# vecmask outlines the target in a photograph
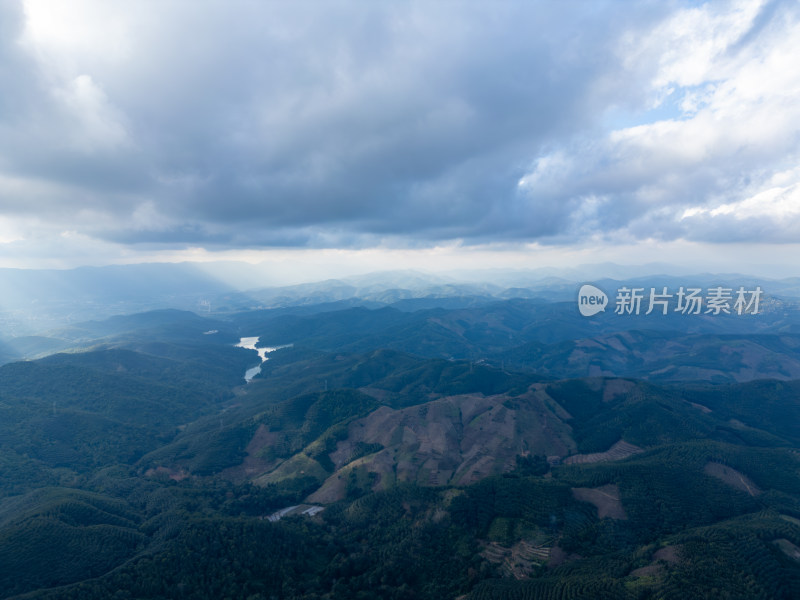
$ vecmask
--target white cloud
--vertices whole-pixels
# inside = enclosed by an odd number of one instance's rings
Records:
[[[38,58],[49,69],[55,70],[58,75],[67,79],[77,75],[78,63],[95,62],[118,65],[130,57],[133,45],[132,17],[138,18],[139,7],[117,1],[98,2],[90,0],[72,0],[68,2],[52,2],[48,0],[24,0],[25,25],[19,42]],[[148,10],[142,3],[141,8]]]
[[[724,226],[737,222],[746,226],[755,222],[767,222],[776,233],[782,230],[792,232],[800,230],[800,167],[792,170],[775,174],[752,194],[740,200],[716,204],[712,207],[694,206],[687,208],[681,216],[681,220],[703,222],[707,228],[714,219],[721,220]]]
[[[736,71],[733,47],[752,27],[756,18],[765,6],[765,0],[740,0],[731,2],[714,2],[678,11],[653,31],[647,32],[639,41],[644,47],[644,53],[658,55],[658,67],[652,81],[655,89],[669,89],[673,85],[684,87],[699,86],[716,79],[729,77],[731,71]]]
[[[92,79],[90,75],[80,75],[67,83],[64,87],[54,90],[54,96],[65,111],[71,123],[69,145],[76,149],[86,152],[102,151],[128,144],[130,140],[121,114],[109,101],[105,93]]]
[[[557,245],[563,253],[576,244],[652,243],[656,240],[723,240],[724,229],[742,243],[769,234],[786,243],[795,237],[800,127],[800,18],[795,4],[778,1],[726,1],[624,4],[554,3],[295,3],[238,1],[197,5],[172,0],[156,4],[90,0],[66,3],[26,0],[23,5],[1,5],[0,84],[5,93],[0,99],[0,209],[7,218],[38,218],[40,236],[28,225],[18,228],[29,242],[53,231],[74,231],[82,243],[119,244],[121,254],[143,248],[330,247],[431,246],[454,243],[464,248],[496,243]]]
[[[606,213],[603,230],[609,237],[635,235],[703,239],[707,223],[689,217],[735,215],[733,237],[740,241],[748,239],[748,219],[793,215],[797,200],[794,186],[777,191],[772,182],[775,175],[800,162],[800,152],[796,143],[800,136],[800,68],[793,57],[800,56],[800,21],[792,11],[777,16],[746,43],[741,43],[755,25],[759,7],[753,2],[726,4],[712,3],[678,12],[648,36],[646,31],[636,34],[644,49],[633,53],[631,36],[625,39],[625,49],[632,53],[630,69],[643,70],[642,62],[655,66],[650,85],[657,95],[678,97],[682,116],[611,131],[604,136],[556,150],[538,161],[537,168],[524,178],[528,195],[577,200],[580,207],[592,203],[591,210],[570,208],[574,215]],[[773,221],[784,242],[795,237],[794,221]],[[763,225],[751,230],[754,236],[763,235]],[[605,198],[602,210],[596,207],[598,197]],[[586,224],[577,219],[575,229]]]

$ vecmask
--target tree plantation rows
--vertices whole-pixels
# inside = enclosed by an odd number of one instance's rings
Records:
[[[278,323],[268,310],[242,314],[247,331],[222,322],[217,342],[202,319],[157,314],[157,322],[179,321],[151,340],[155,316],[142,319],[148,329],[130,329],[136,318],[84,326],[101,336],[78,351],[0,367],[0,600],[166,599],[297,600],[581,599],[658,600],[710,599],[800,599],[800,387],[789,381],[661,383],[613,376],[559,380],[531,371],[452,355],[463,332],[475,338],[470,348],[506,352],[505,343],[533,344],[540,334],[556,344],[558,331],[578,326],[561,315],[546,333],[525,327],[532,304],[513,302],[472,311],[426,310],[424,325],[399,310],[352,309],[304,316],[301,310]],[[245,386],[242,373],[253,366],[255,352],[234,347],[242,334],[269,336],[294,346],[271,353],[258,376]],[[321,507],[313,514],[273,515],[297,504]],[[669,335],[638,332],[630,338],[660,343]]]

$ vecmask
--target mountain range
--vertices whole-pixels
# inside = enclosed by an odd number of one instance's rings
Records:
[[[387,277],[249,294],[251,300],[278,302],[270,306],[237,304],[202,312],[168,308],[75,321],[5,340],[6,356],[0,375],[0,598],[491,598],[795,598],[800,594],[800,325],[792,281],[744,280],[766,290],[760,314],[626,315],[609,310],[588,318],[578,313],[575,284],[549,281],[538,289],[480,285],[404,293]],[[635,281],[597,280],[602,290],[664,279],[666,287],[683,280],[653,277]],[[682,285],[720,285],[736,276],[699,277]],[[267,360],[237,342],[256,336]],[[260,364],[260,371],[246,383],[244,373]]]

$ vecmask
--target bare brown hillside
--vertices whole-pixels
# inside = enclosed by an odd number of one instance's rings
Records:
[[[517,454],[566,455],[576,448],[568,427],[547,405],[540,395],[532,391],[519,397],[470,395],[446,397],[425,404],[399,410],[383,407],[349,425],[347,439],[339,442],[335,451],[330,456],[337,469],[308,500],[315,502],[331,502],[343,497],[352,469],[373,474],[371,480],[375,489],[385,488],[396,482],[415,482],[422,485],[469,484],[489,475],[513,469]],[[353,460],[364,444],[383,449]]]

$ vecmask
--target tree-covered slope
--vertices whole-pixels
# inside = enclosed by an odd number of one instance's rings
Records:
[[[257,311],[216,323],[184,313],[151,313],[81,326],[84,350],[0,367],[0,598],[96,598],[393,599],[796,598],[800,589],[800,398],[797,382],[771,379],[735,382],[760,355],[767,362],[750,373],[780,371],[756,346],[792,361],[792,334],[711,331],[700,334],[615,330],[620,318],[588,326],[556,304],[514,301],[417,310]],[[615,375],[557,379],[555,368],[585,367],[570,352],[592,337],[616,369],[636,368],[647,380]],[[728,376],[725,382],[660,380],[650,366],[670,363],[669,344],[686,344],[670,366],[685,374],[708,366]],[[260,346],[287,341],[295,346],[271,353],[259,376],[246,385],[242,374],[258,360],[254,352],[234,347],[238,337],[261,335]],[[550,350],[523,365],[501,353],[542,343]],[[783,317],[768,317],[763,328],[782,327]],[[567,339],[570,353],[550,352]]]

